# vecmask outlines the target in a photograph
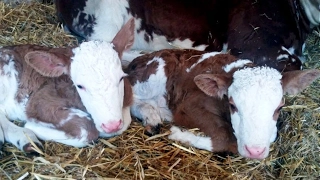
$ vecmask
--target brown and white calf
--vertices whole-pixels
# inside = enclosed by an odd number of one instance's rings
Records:
[[[100,41],[83,42],[79,47],[71,48],[54,48],[32,45],[19,45],[0,48],[0,141],[0,145],[5,141],[10,142],[22,150],[28,152],[32,151],[27,135],[35,142],[41,144],[36,137],[45,140],[50,140],[78,147],[86,146],[99,137],[108,137],[118,135],[125,131],[131,122],[130,107],[132,96],[131,86],[122,69],[120,58],[123,52],[129,48],[133,42],[134,21],[131,19],[118,33],[111,43]],[[19,127],[8,120],[19,120],[25,122],[25,127]]]
[[[277,132],[276,124],[280,110],[284,104],[283,93],[296,94],[301,91],[320,76],[320,70],[291,71],[282,73],[270,67],[262,66],[256,66],[249,60],[236,58],[231,55],[218,52],[207,53],[194,50],[174,50],[163,50],[139,57],[133,60],[125,70],[132,85],[134,99],[131,108],[132,115],[142,120],[150,134],[163,121],[173,121],[172,133],[169,138],[187,143],[199,148],[215,152],[239,152],[243,157],[262,159],[268,156],[270,143],[275,140]],[[206,136],[195,135],[188,131],[183,131],[178,127],[189,128],[199,128]]]
[[[302,53],[307,34],[311,32],[313,28],[319,26],[320,20],[319,0],[207,0],[203,1],[195,0],[114,0],[105,0],[101,1],[93,0],[56,0],[57,14],[68,29],[74,34],[85,39],[102,39],[110,42],[118,30],[129,18],[134,17],[136,26],[133,49],[140,50],[158,50],[168,48],[193,48],[198,50],[215,51],[228,50],[237,57],[251,59],[255,64],[272,66],[280,71],[300,69]]]

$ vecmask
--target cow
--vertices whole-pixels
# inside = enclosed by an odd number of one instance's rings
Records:
[[[109,137],[118,135],[125,131],[131,123],[130,106],[132,99],[132,91],[131,86],[122,68],[120,57],[134,42],[134,22],[132,18],[120,30],[111,42],[97,41],[82,42],[78,47],[53,48],[35,45],[22,45],[8,46],[0,48],[0,90],[1,94],[0,101],[0,145],[7,141],[26,152],[33,152],[29,138],[37,144],[41,146],[39,139],[50,140],[77,147],[81,147],[89,145],[99,137]],[[16,120],[24,122],[24,127],[19,127],[8,120]]]
[[[244,157],[255,159],[263,159],[268,156],[270,144],[274,141],[277,135],[277,122],[281,108],[285,105],[283,94],[295,95],[304,89],[311,83],[320,76],[320,70],[313,69],[307,70],[296,70],[281,73],[272,67],[255,65],[250,59],[241,59],[229,54],[220,52],[208,52],[193,50],[165,49],[138,57],[131,62],[125,70],[133,90],[133,103],[131,107],[131,114],[141,120],[149,134],[157,133],[158,127],[164,121],[172,122],[170,139],[177,140],[198,148],[214,152],[227,152],[238,153]],[[198,128],[205,136],[192,133],[183,129]]]
[[[81,39],[99,39],[110,41],[121,27],[129,18],[134,17],[136,26],[135,33],[135,40],[132,49],[137,50],[130,54],[126,53],[125,58],[129,60],[140,55],[137,51],[151,51],[170,48],[203,50],[210,51],[230,51],[231,54],[244,59],[251,59],[256,65],[267,65],[280,71],[299,70],[304,60],[302,54],[307,34],[311,32],[313,28],[319,26],[320,20],[319,0],[286,0],[282,1],[274,0],[190,0],[108,0],[101,1],[92,0],[55,0],[58,17],[68,30]]]

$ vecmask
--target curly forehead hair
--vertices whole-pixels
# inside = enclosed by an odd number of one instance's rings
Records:
[[[280,72],[275,69],[268,67],[263,66],[263,67],[244,68],[237,71],[233,74],[234,81],[233,82],[233,86],[240,88],[243,87],[249,87],[257,84],[258,83],[263,86],[264,84],[266,85],[279,84],[281,81],[282,76]]]

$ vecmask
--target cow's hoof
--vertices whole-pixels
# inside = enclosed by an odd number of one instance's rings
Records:
[[[28,154],[26,155],[29,157],[40,156],[40,154],[32,148],[32,144],[31,143],[27,143],[27,144],[23,146],[23,151]],[[43,147],[42,144],[36,143],[35,143],[38,148],[42,151],[43,151]]]
[[[160,131],[161,125],[159,124],[155,126],[147,125],[145,128],[145,134],[149,136],[152,136],[160,133]]]

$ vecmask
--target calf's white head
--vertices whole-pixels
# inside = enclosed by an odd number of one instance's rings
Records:
[[[270,144],[275,140],[277,133],[276,121],[277,121],[281,108],[284,104],[283,93],[293,94],[297,94],[305,88],[316,79],[320,76],[320,70],[289,71],[281,74],[276,70],[269,67],[256,67],[250,68],[249,67],[235,71],[232,75],[228,74],[207,74],[199,75],[194,79],[199,88],[207,94],[213,96],[217,96],[222,97],[227,94],[229,101],[229,106],[231,117],[231,123],[237,140],[238,150],[241,156],[256,159],[263,159],[268,156]],[[207,82],[204,88],[203,81]]]
[[[123,52],[132,46],[134,38],[134,22],[131,18],[118,33],[111,43],[100,41],[94,41],[84,42],[78,47],[72,49],[73,55],[72,57],[66,57],[58,52],[52,53],[51,52],[37,51],[30,52],[24,57],[29,64],[40,73],[46,76],[57,77],[65,74],[69,75],[75,86],[83,104],[94,121],[95,125],[101,136],[107,137],[119,134],[126,130],[131,122],[131,119],[129,107],[123,107],[124,97],[124,78],[126,75],[122,70],[120,58]]]

